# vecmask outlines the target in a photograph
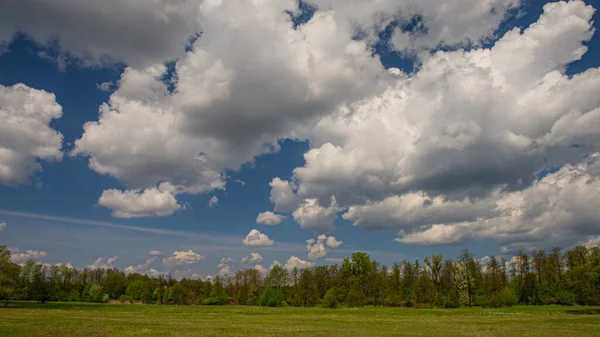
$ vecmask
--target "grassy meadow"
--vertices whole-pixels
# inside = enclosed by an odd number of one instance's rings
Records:
[[[525,306],[497,309],[470,308],[456,309],[362,308],[355,309],[281,308],[234,306],[217,307],[189,306],[123,305],[68,303],[55,303],[41,304],[20,302],[7,307],[0,307],[0,336],[71,336],[75,335],[96,336],[321,336],[534,336],[600,336],[600,307]]]

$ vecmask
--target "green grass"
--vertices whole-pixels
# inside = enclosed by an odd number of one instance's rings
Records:
[[[562,307],[558,306],[520,307],[497,309],[424,309],[388,308],[332,309],[308,308],[290,308],[177,306],[50,303],[44,305],[32,303],[17,303],[12,307],[0,307],[0,336],[150,336],[304,336],[511,336],[600,336],[600,307]]]

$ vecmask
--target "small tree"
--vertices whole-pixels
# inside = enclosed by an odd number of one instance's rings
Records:
[[[259,291],[257,286],[254,284],[250,284],[248,292],[247,305],[257,305],[258,303],[258,297],[257,295]]]
[[[282,291],[279,289],[266,288],[261,295],[259,301],[259,305],[264,306],[277,307],[282,306],[285,301],[285,299]]]
[[[336,308],[338,305],[338,298],[337,289],[334,287],[327,291],[323,299],[323,302],[326,307],[331,308]]]
[[[347,296],[346,297],[346,305],[353,307],[359,307],[364,305],[365,301],[365,295],[363,291],[359,281],[356,279],[351,280],[351,281]]]
[[[31,284],[32,297],[42,303],[46,303],[48,299],[49,295],[49,284],[46,278],[46,268],[39,264],[34,267],[32,275]]]
[[[4,246],[0,246],[0,300],[4,300],[7,301],[11,299],[15,296],[17,289],[17,284],[20,267],[10,261],[10,251]]]
[[[104,291],[103,287],[97,284],[92,284],[89,289],[88,294],[88,301],[91,302],[102,302],[104,298]]]

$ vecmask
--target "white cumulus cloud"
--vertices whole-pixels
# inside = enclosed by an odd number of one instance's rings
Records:
[[[0,185],[12,186],[31,183],[31,179],[34,174],[42,169],[38,159],[49,161],[61,161],[63,156],[61,149],[63,138],[62,134],[50,127],[51,121],[62,117],[62,107],[56,101],[55,95],[42,90],[33,89],[23,84],[16,84],[9,87],[0,84]]]
[[[36,260],[43,257],[47,256],[47,252],[43,251],[27,250],[25,252],[21,252],[17,249],[15,249],[11,254],[11,260],[13,263],[20,264],[25,263],[26,261],[31,259]]]
[[[307,245],[306,246],[308,253],[308,259],[314,261],[327,255],[327,248],[337,248],[343,244],[343,242],[338,240],[333,236],[327,236],[323,234],[318,236],[316,240],[312,238],[306,241]]]
[[[236,261],[233,258],[229,257],[224,257],[220,259],[220,263],[230,263]]]
[[[272,246],[274,243],[274,241],[270,239],[267,235],[262,233],[256,229],[252,229],[248,234],[243,240],[243,245],[246,247],[259,247]]]
[[[143,264],[141,264],[134,266],[129,266],[124,269],[124,272],[128,274],[134,273],[145,274],[151,277],[156,277],[162,275],[163,273],[149,266],[157,259],[157,256],[153,256],[145,261]]]
[[[498,240],[504,253],[512,252],[534,246],[551,246],[577,244],[587,240],[593,241],[600,229],[597,219],[600,215],[600,211],[595,202],[600,195],[600,153],[596,153],[575,165],[567,164],[556,172],[547,175],[525,190],[500,194],[497,199],[495,208],[489,216],[479,218],[473,221],[434,225],[412,231],[402,231],[396,241],[407,244],[442,244],[463,242],[467,240],[478,240],[490,238]]]
[[[91,270],[100,269],[108,269],[113,268],[113,263],[118,260],[118,256],[112,256],[114,257],[103,258],[105,257],[100,257],[95,260],[94,263],[90,264],[91,265],[86,266],[86,268]]]
[[[124,218],[144,217],[155,216],[166,216],[171,215],[181,208],[174,196],[169,191],[161,191],[156,188],[150,188],[143,190],[130,190],[122,191],[115,189],[104,190],[98,201],[99,205],[111,209],[113,217]]]
[[[200,24],[197,18],[200,2],[196,0],[162,0],[143,2],[132,0],[107,0],[100,2],[92,0],[71,0],[45,1],[33,0],[32,2],[10,1],[4,3],[0,16],[0,44],[9,42],[16,32],[23,33],[41,45],[56,46],[59,57],[64,58],[68,56],[77,58],[79,64],[93,66],[123,63],[135,66],[142,66],[174,59],[181,55],[191,35],[200,31]]]
[[[314,231],[320,233],[327,233],[331,232],[335,229],[334,222],[337,218],[337,212],[341,210],[337,205],[335,198],[333,197],[328,207],[321,206],[318,199],[305,199],[303,203],[292,213],[294,219],[302,228]]]
[[[263,256],[259,253],[251,253],[251,255],[250,256],[246,256],[241,258],[241,262],[245,264],[246,263],[261,263],[263,260]]]
[[[270,211],[260,213],[257,217],[256,222],[257,224],[268,225],[278,225],[285,219],[285,215],[276,214]]]
[[[338,212],[345,211],[343,217],[362,229],[396,229],[402,231],[399,240],[404,243],[423,244],[458,242],[477,237],[493,238],[515,247],[520,241],[534,242],[536,231],[520,230],[510,234],[503,232],[512,226],[506,217],[507,205],[517,195],[550,183],[551,175],[536,183],[538,173],[550,167],[589,167],[585,158],[600,150],[600,96],[594,94],[600,84],[600,69],[592,68],[571,76],[564,74],[568,65],[583,56],[594,31],[591,20],[595,10],[581,1],[547,3],[539,20],[527,28],[510,30],[490,47],[440,51],[419,54],[421,65],[412,75],[396,70],[396,81],[385,92],[339,107],[316,123],[309,138],[311,148],[304,156],[305,164],[295,169],[291,180],[294,186],[278,189],[300,205],[292,213],[293,219],[303,227],[321,232],[331,231]],[[572,228],[570,217],[558,216],[549,222],[561,228]],[[568,233],[581,241],[594,232],[575,230]],[[540,222],[527,220],[536,227],[547,228]],[[475,228],[486,223],[484,234]],[[587,185],[581,184],[576,188],[587,191]],[[276,207],[279,198],[271,198]]]
[[[236,169],[261,154],[279,151],[279,139],[307,134],[317,119],[341,103],[380,92],[392,77],[383,67],[377,56],[373,56],[367,42],[352,39],[355,31],[348,20],[338,22],[331,11],[320,11],[307,23],[295,30],[285,10],[297,7],[295,0],[265,2],[229,1],[202,3],[194,13],[202,28],[202,36],[176,60],[174,75],[167,84],[164,80],[168,69],[161,63],[126,68],[108,102],[100,106],[98,120],[85,123],[82,137],[76,141],[72,154],[89,158],[89,167],[96,172],[113,176],[123,181],[131,189],[147,188],[160,183],[160,189],[173,193],[200,193],[224,188],[226,179],[223,173],[226,169]]]
[[[302,260],[299,258],[295,256],[291,256],[283,267],[289,270],[293,270],[294,268],[303,269],[310,268],[314,266],[314,263]],[[276,262],[275,260],[274,263]]]
[[[188,264],[194,264],[204,260],[204,256],[197,253],[192,250],[186,251],[175,251],[169,256],[163,258],[162,261],[165,266],[172,266]]]

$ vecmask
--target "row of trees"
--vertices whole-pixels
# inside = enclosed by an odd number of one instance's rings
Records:
[[[238,270],[235,275],[219,276],[207,281],[188,279],[177,280],[167,275],[152,277],[135,273],[128,275],[116,269],[80,270],[66,266],[51,266],[36,264],[32,259],[21,266],[10,262],[10,251],[0,245],[0,300],[76,301],[105,302],[113,300],[160,304],[199,304],[214,305],[231,304],[277,306],[362,306],[367,305],[384,306],[431,307],[452,308],[470,306],[500,307],[513,305],[517,303],[535,305],[549,304],[580,305],[600,305],[600,248],[578,246],[563,253],[558,247],[549,252],[534,250],[529,254],[522,252],[510,261],[493,257],[478,261],[467,249],[455,260],[436,255],[419,260],[395,263],[389,268],[370,258],[366,253],[357,252],[338,265],[288,270],[276,264],[266,275],[255,269]]]

